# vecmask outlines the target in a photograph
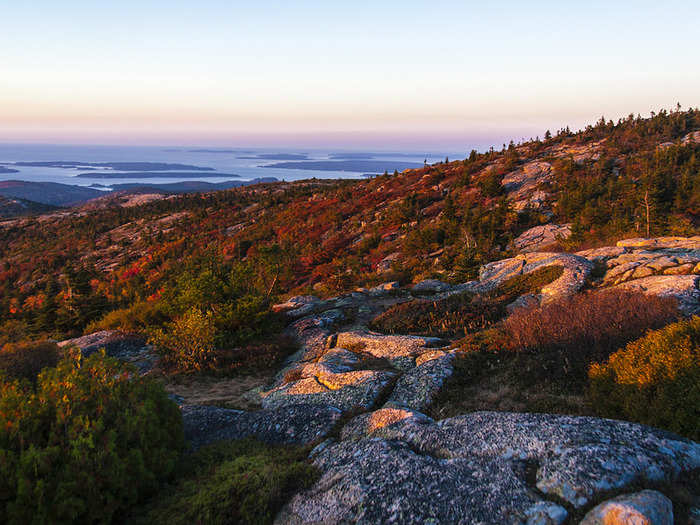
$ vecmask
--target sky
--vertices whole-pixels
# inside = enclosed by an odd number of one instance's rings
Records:
[[[425,146],[466,150],[539,135],[568,125],[575,129],[604,116],[615,119],[632,113],[646,115],[661,108],[700,106],[699,1],[497,1],[304,1],[130,0],[110,1],[0,0],[0,142],[317,147],[421,148]]]

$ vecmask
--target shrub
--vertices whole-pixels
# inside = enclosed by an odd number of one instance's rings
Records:
[[[241,524],[256,524],[272,523],[274,517],[285,502],[296,492],[312,485],[318,477],[316,469],[306,462],[306,449],[290,447],[274,447],[251,440],[224,442],[201,449],[191,458],[180,480],[165,498],[160,498],[133,521],[140,523],[172,525],[198,523]]]
[[[215,324],[211,313],[205,313],[198,309],[193,307],[184,314],[176,318],[174,322],[167,324],[165,330],[159,329],[152,332],[150,341],[158,347],[166,361],[181,370],[201,370],[209,368],[214,364],[214,345],[216,334]]]
[[[171,474],[183,444],[181,416],[176,405],[170,401],[161,386],[149,380],[133,376],[126,366],[100,353],[83,360],[77,354],[65,358],[54,368],[44,370],[39,376],[35,387],[18,381],[0,383],[0,522],[14,524],[70,522],[74,523],[109,522],[157,487],[160,480]]]
[[[445,337],[461,336],[487,328],[499,320],[506,313],[505,306],[521,295],[536,291],[560,277],[564,269],[560,266],[549,266],[524,275],[519,275],[504,282],[493,292],[476,295],[466,292],[435,301],[417,300],[393,306],[373,319],[370,325],[372,329],[388,333],[409,333]]]
[[[503,194],[505,190],[502,184],[503,175],[499,173],[490,173],[484,176],[479,180],[478,185],[482,193],[487,197],[496,197]]]
[[[56,343],[47,341],[38,341],[34,342],[26,342],[6,344],[0,351],[0,373],[4,373],[8,379],[26,379],[31,381],[35,381],[38,375],[44,368],[56,366],[59,360],[61,354],[61,350]]]
[[[700,335],[700,317],[696,316],[690,320],[677,322],[662,329],[650,332],[611,355],[606,363],[591,365],[589,372],[590,384],[589,393],[593,406],[597,407],[602,415],[610,417],[622,417],[643,423],[668,429],[696,440],[700,439]]]
[[[88,324],[85,330],[86,334],[92,333],[103,330],[120,330],[126,332],[142,332],[152,326],[157,326],[162,324],[166,318],[159,303],[153,302],[141,301],[135,303],[127,308],[123,308],[109,312],[100,319],[92,322]]]
[[[529,371],[533,373],[543,373],[551,377],[585,383],[586,371],[592,362],[605,359],[619,347],[640,336],[647,329],[659,328],[678,317],[676,299],[645,295],[639,292],[616,290],[603,290],[561,299],[543,306],[516,311],[504,321],[504,328],[508,336],[508,345],[512,350],[536,352],[540,356],[538,369]]]

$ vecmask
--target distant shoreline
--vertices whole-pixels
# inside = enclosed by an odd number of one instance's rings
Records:
[[[106,172],[97,172],[93,171],[86,173],[81,173],[75,176],[80,178],[109,179],[150,178],[190,178],[194,177],[199,178],[241,178],[238,174],[208,172],[178,172],[174,171],[160,172],[114,172],[110,171]]]

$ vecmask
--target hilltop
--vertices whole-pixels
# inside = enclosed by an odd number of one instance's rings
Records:
[[[226,520],[290,523],[380,522],[589,523],[620,505],[665,524],[672,514],[690,520],[698,511],[699,427],[700,307],[700,110],[674,110],[643,118],[632,115],[615,123],[603,119],[577,133],[565,128],[530,141],[366,180],[315,180],[265,183],[209,193],[177,195],[153,190],[115,194],[57,212],[1,222],[0,343],[12,364],[41,339],[61,340],[55,355],[73,348],[99,370],[99,350],[134,367],[134,373],[163,386],[180,408],[185,434],[199,466],[181,470],[175,483],[129,515],[145,522],[197,521],[220,511]],[[260,443],[209,444],[252,437]],[[222,488],[228,496],[218,503],[208,500]],[[246,498],[266,501],[253,511]],[[264,488],[249,483],[259,475]]]

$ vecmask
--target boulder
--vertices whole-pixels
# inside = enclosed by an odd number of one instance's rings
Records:
[[[650,295],[655,295],[665,297],[673,297],[677,299],[679,304],[679,309],[684,313],[690,315],[700,311],[700,291],[698,287],[700,276],[696,275],[659,275],[630,281],[617,285],[617,288],[640,291]]]
[[[217,441],[242,439],[251,437],[272,444],[308,444],[321,440],[330,432],[341,417],[341,411],[331,406],[313,405],[292,405],[274,409],[249,412],[211,406],[191,405],[182,405],[182,410],[185,438],[194,449]]]
[[[72,339],[62,341],[57,343],[59,347],[74,347],[79,348],[83,357],[87,357],[99,350],[104,349],[107,355],[132,364],[142,375],[150,372],[158,362],[158,356],[153,346],[146,344],[144,337],[115,330],[105,330]]]
[[[350,439],[358,439],[373,435],[376,432],[389,426],[402,422],[410,421],[414,424],[431,424],[435,422],[432,419],[422,413],[408,409],[384,407],[375,411],[358,415],[346,424],[341,431],[341,437],[343,440]]]
[[[282,312],[290,318],[297,319],[306,316],[315,312],[322,308],[325,302],[313,295],[308,295],[304,296],[296,296],[289,298],[286,302],[278,304],[272,306],[272,311],[277,312]]]
[[[412,287],[412,292],[419,293],[439,293],[447,291],[451,289],[451,285],[447,283],[434,279],[428,279],[419,282]]]
[[[430,352],[429,358],[423,359],[423,355],[419,356],[416,361],[417,366],[405,372],[398,380],[384,407],[409,409],[415,411],[424,411],[432,404],[446,380],[452,375],[454,354],[441,352],[442,355],[435,355],[437,352]]]
[[[336,346],[358,352],[366,353],[378,358],[385,358],[391,360],[403,357],[413,357],[425,352],[429,348],[443,347],[444,343],[440,338],[404,335],[385,335],[365,330],[355,330],[351,331],[339,332],[335,342]]]
[[[563,507],[553,502],[542,501],[535,504],[525,511],[526,525],[562,525],[568,516],[567,510]]]
[[[625,494],[600,504],[587,513],[580,523],[582,525],[674,525],[672,502],[665,496],[659,492],[652,490],[643,490],[643,491],[631,494]]]
[[[369,292],[370,295],[375,296],[382,295],[393,291],[397,291],[400,289],[400,285],[398,281],[392,281],[390,282],[386,282],[379,285],[370,289]]]
[[[399,522],[404,523],[527,523],[557,523],[563,515],[547,498],[565,501],[575,508],[582,508],[613,490],[621,490],[642,483],[669,482],[700,467],[700,445],[659,430],[632,423],[587,417],[491,412],[479,412],[435,422],[415,411],[394,409],[358,416],[342,430],[343,442],[327,441],[312,454],[313,462],[322,472],[322,477],[312,488],[294,497],[277,519],[277,523]]]
[[[538,226],[531,228],[523,233],[513,241],[513,245],[516,250],[520,252],[536,252],[561,240],[568,239],[571,235],[571,224],[545,224],[547,225]]]
[[[358,370],[344,373],[328,373],[320,372],[316,375],[281,384],[265,392],[261,392],[261,402],[263,407],[267,409],[303,404],[332,406],[346,412],[370,409],[395,376],[395,372],[374,370]]]

